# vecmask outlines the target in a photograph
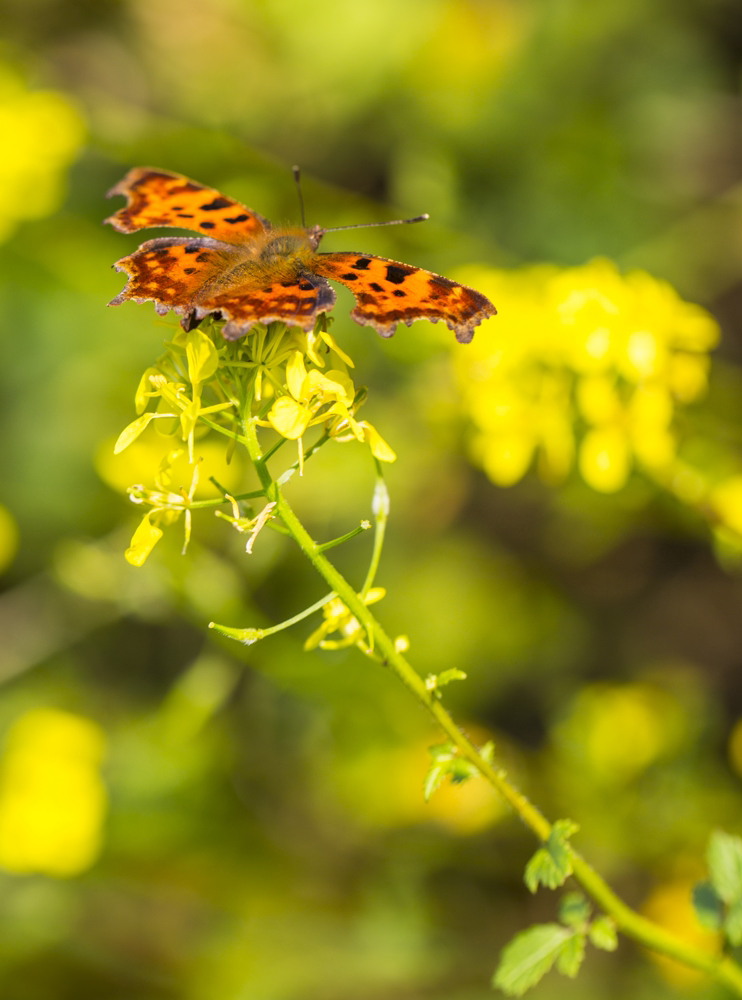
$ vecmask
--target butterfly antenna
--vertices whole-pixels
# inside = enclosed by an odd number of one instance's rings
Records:
[[[301,171],[299,165],[293,165],[292,170],[297,190],[299,202],[302,226],[306,228],[305,209],[302,187],[301,186]]]
[[[343,230],[381,226],[410,224],[429,220],[429,214],[425,213],[413,218],[405,219],[390,220],[382,222],[374,222],[357,224],[345,225],[335,227],[323,228],[322,232],[326,233]]]

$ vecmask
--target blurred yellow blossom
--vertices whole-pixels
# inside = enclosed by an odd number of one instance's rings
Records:
[[[561,721],[556,730],[557,743],[566,752],[579,758],[581,767],[594,781],[606,786],[619,786],[634,779],[660,758],[674,751],[682,741],[687,728],[683,707],[672,694],[653,684],[638,682],[623,685],[600,683],[588,685],[578,693],[568,715]]]
[[[363,824],[373,828],[400,828],[416,824],[432,823],[457,836],[475,835],[509,816],[508,806],[486,782],[476,777],[462,782],[444,781],[427,801],[422,794],[429,761],[429,735],[422,739],[399,745],[375,745],[362,748],[337,761],[328,770],[328,776],[341,800]],[[490,738],[475,723],[467,725],[467,732],[477,740]]]
[[[692,861],[684,863],[684,859],[675,859],[676,873],[654,887],[641,906],[643,914],[663,928],[710,955],[719,955],[721,948],[720,935],[701,926],[692,904],[694,889],[703,877],[703,871],[695,866]],[[692,986],[698,982],[702,974],[664,955],[650,951],[649,955],[656,964],[665,979],[675,986]]]
[[[711,491],[709,497],[709,503],[715,515],[722,524],[737,534],[742,536],[742,475],[738,474],[726,479],[715,486]]]
[[[0,573],[13,561],[18,548],[19,538],[18,528],[15,520],[8,509],[0,504]]]
[[[62,877],[73,876],[91,867],[100,852],[107,793],[99,770],[105,750],[105,735],[97,724],[77,715],[51,708],[38,708],[27,712],[16,721],[9,732],[0,766],[0,867],[15,873],[39,873]]]
[[[0,132],[4,137],[3,154],[0,158],[0,241],[10,237],[20,220],[40,218],[55,211],[63,198],[64,170],[75,158],[83,143],[85,129],[81,114],[65,95],[51,90],[28,90],[18,76],[6,66],[0,64]]]
[[[465,408],[473,423],[472,452],[494,483],[504,486],[519,481],[535,459],[540,476],[547,481],[561,480],[575,464],[585,481],[596,491],[612,492],[622,488],[635,466],[661,474],[675,459],[677,440],[674,424],[677,408],[697,399],[706,390],[709,352],[719,338],[717,322],[699,306],[683,301],[669,284],[640,271],[622,274],[610,260],[596,260],[580,267],[533,266],[509,273],[480,268],[463,277],[497,301],[499,318],[466,349],[454,355]]]

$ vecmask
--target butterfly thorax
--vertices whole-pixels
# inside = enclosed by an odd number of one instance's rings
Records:
[[[258,245],[259,256],[264,259],[276,260],[282,257],[306,256],[309,260],[319,240],[314,237],[313,231],[302,228],[292,228],[290,229],[277,229],[268,231]]]
[[[206,283],[210,289],[226,287],[242,282],[254,286],[295,280],[309,269],[316,254],[306,228],[268,230],[249,243],[241,244],[221,244],[222,269]]]

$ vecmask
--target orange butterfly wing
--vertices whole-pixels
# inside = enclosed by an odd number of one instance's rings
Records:
[[[137,302],[153,300],[158,313],[165,314],[170,308],[183,316],[181,323],[188,331],[211,313],[227,320],[222,332],[227,339],[236,339],[245,334],[255,322],[268,323],[278,320],[309,330],[313,328],[318,313],[330,310],[335,303],[335,293],[323,278],[313,275],[298,262],[272,277],[252,261],[243,259],[239,248],[203,238],[171,237],[148,241],[132,254],[118,261],[115,267],[130,276],[126,288],[110,302],[118,306],[128,299]],[[241,269],[241,277],[235,279],[234,274]]]
[[[130,278],[124,290],[109,303],[153,301],[158,312],[178,311],[184,329],[191,329],[210,313],[227,320],[223,333],[229,340],[245,335],[253,324],[279,320],[310,331],[319,313],[330,310],[336,299],[326,277],[344,284],[354,292],[357,304],[351,315],[358,323],[372,326],[383,336],[391,336],[400,321],[410,325],[414,319],[443,320],[463,344],[471,340],[476,326],[497,311],[487,298],[473,289],[426,270],[376,256],[357,253],[316,253],[316,247],[324,232],[321,228],[273,230],[266,219],[233,199],[175,172],[135,167],[108,194],[126,196],[127,205],[105,220],[121,232],[131,233],[147,227],[174,227],[196,231],[200,236],[151,239],[114,265]]]
[[[147,241],[130,255],[116,262],[115,267],[128,275],[127,287],[109,303],[116,306],[129,299],[138,302],[152,300],[161,315],[171,309],[183,315],[182,326],[191,329],[212,312],[227,320],[223,334],[230,339],[244,335],[253,323],[281,320],[310,331],[319,312],[331,309],[336,295],[325,281],[307,272],[302,263],[312,255],[306,234],[301,233],[297,243],[305,245],[303,259],[292,261],[290,252],[280,258],[277,266],[261,265],[259,248],[276,234],[266,219],[220,192],[178,174],[151,168],[134,168],[108,194],[126,196],[127,205],[105,220],[121,232],[133,232],[146,227],[175,227],[205,234],[198,237],[166,237]]]
[[[252,324],[258,322],[265,324],[276,321],[298,326],[306,332],[313,330],[318,313],[330,311],[336,301],[335,293],[324,279],[304,271],[295,277],[258,284],[252,281],[210,292],[199,297],[195,310],[195,319],[199,320],[209,313],[216,312],[229,320],[221,330],[227,340],[235,340],[247,333]]]
[[[373,326],[382,336],[391,337],[398,323],[403,322],[409,325],[416,319],[441,320],[454,332],[459,343],[468,343],[473,337],[475,327],[485,319],[496,314],[496,309],[485,296],[471,288],[426,270],[384,258],[360,253],[339,252],[316,254],[311,269],[316,273],[342,283],[353,291],[357,303],[351,315],[360,324]]]
[[[209,188],[182,175],[162,170],[138,167],[131,170],[107,195],[125,195],[128,204],[105,220],[121,232],[129,233],[150,227],[175,227],[194,231],[213,238],[234,243],[247,242],[271,228],[269,222],[258,214],[213,188]]]

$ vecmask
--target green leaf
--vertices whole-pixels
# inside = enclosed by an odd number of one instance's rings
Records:
[[[510,996],[520,996],[537,983],[553,967],[566,943],[573,936],[571,931],[558,924],[544,924],[531,927],[517,935],[503,950],[498,967],[493,977],[492,984]]]
[[[444,766],[440,764],[433,764],[428,771],[424,781],[423,792],[425,802],[429,801],[433,794],[442,783],[446,775],[446,770]]]
[[[450,668],[437,675],[435,674],[428,674],[425,679],[425,685],[427,690],[439,697],[439,693],[440,689],[453,681],[460,680],[465,680],[467,677],[466,673],[456,668]]]
[[[524,880],[529,890],[534,893],[539,885],[554,889],[562,885],[572,873],[571,852],[567,839],[579,828],[569,819],[556,821],[544,846],[536,852],[526,866]]]
[[[459,755],[457,747],[452,743],[445,743],[430,747],[430,751],[433,761],[424,781],[424,795],[426,802],[446,777],[454,784],[462,783],[470,778],[478,776],[479,772],[473,764]]]
[[[724,907],[723,902],[710,882],[704,882],[696,885],[693,890],[692,900],[697,918],[702,926],[711,930],[720,930],[724,920]]]
[[[455,668],[450,668],[437,675],[437,687],[440,688],[454,681],[467,679],[467,674],[459,669]]]
[[[592,923],[588,931],[588,937],[593,946],[602,950],[609,951],[614,951],[618,946],[618,941],[615,923],[613,919],[607,916],[602,916],[595,919]]]
[[[721,899],[730,904],[742,897],[742,838],[719,831],[715,831],[711,836],[707,852],[707,862],[709,869],[711,883]]]
[[[734,947],[742,946],[742,900],[736,900],[730,907],[724,922],[724,932],[730,944]]]
[[[585,956],[585,948],[586,936],[584,933],[574,932],[571,937],[565,941],[557,956],[556,967],[560,973],[573,979],[577,974]]]
[[[572,892],[565,895],[560,903],[559,912],[559,918],[561,922],[571,927],[578,927],[586,924],[590,916],[591,908],[584,895],[580,892]]]

